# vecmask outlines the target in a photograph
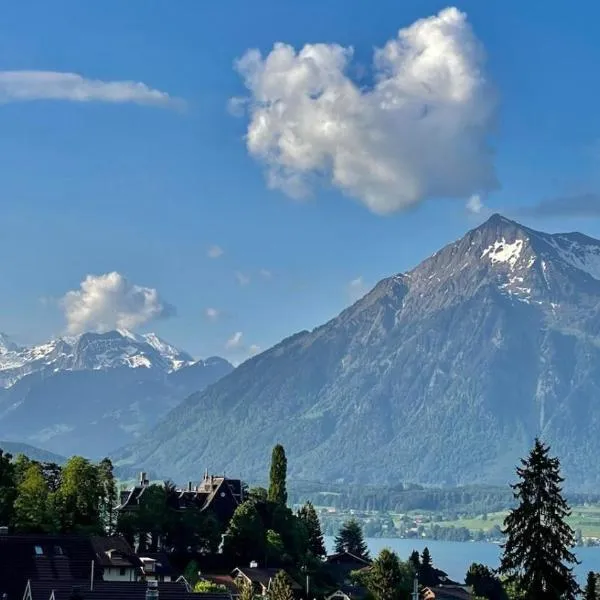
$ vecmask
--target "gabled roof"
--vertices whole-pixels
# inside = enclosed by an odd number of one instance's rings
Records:
[[[471,600],[472,595],[466,586],[454,585],[443,585],[439,586],[427,587],[422,590],[422,595],[426,598],[435,598],[435,600]]]
[[[125,539],[120,536],[104,537],[96,536],[92,536],[90,540],[96,556],[98,564],[104,567],[127,567],[137,569],[141,567],[141,562]]]
[[[55,600],[69,600],[74,587],[78,587],[82,597],[86,600],[145,600],[147,584],[142,582],[99,581],[94,583],[93,590],[90,590],[90,581],[74,580],[67,582],[31,582],[32,600],[48,600],[53,591]],[[159,600],[229,600],[229,596],[221,594],[195,594],[188,591],[183,583],[171,582],[158,583]],[[17,598],[21,599],[23,591]]]
[[[370,565],[371,561],[355,555],[349,552],[345,551],[344,552],[332,554],[327,556],[325,560],[326,563],[360,563],[366,566]]]
[[[264,588],[268,588],[271,580],[276,576],[279,571],[284,570],[277,568],[257,568],[249,567],[247,568],[243,567],[241,568],[237,568],[231,573],[234,577],[241,575],[251,582],[261,584]],[[291,576],[286,572],[288,579],[293,590],[297,591],[303,589],[297,582],[293,580]]]
[[[11,598],[22,598],[27,581],[58,582],[62,580],[90,580],[92,562],[97,563],[96,555],[89,538],[80,536],[52,535],[0,535],[0,564],[2,568],[2,576],[0,580],[0,598],[4,592]],[[94,571],[94,577],[98,580],[102,578],[102,569],[99,565]]]

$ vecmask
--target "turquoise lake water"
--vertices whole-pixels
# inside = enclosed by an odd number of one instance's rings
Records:
[[[435,566],[445,571],[453,580],[463,581],[467,570],[473,562],[483,563],[493,569],[498,567],[502,550],[500,546],[492,543],[472,542],[456,542],[409,539],[396,539],[373,538],[366,540],[368,544],[371,555],[375,557],[382,548],[389,548],[395,551],[401,559],[406,560],[414,549],[420,552],[427,546],[431,553]],[[576,549],[575,553],[582,564],[576,566],[574,570],[580,585],[584,585],[587,573],[591,571],[600,572],[600,547],[582,547]],[[333,538],[327,537],[325,539],[328,552],[333,550]]]

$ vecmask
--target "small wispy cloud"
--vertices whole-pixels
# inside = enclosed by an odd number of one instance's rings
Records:
[[[267,269],[263,268],[258,272],[263,279],[268,280],[272,279],[273,275],[271,271]]]
[[[369,290],[369,286],[364,282],[363,276],[360,276],[352,280],[351,280],[347,287],[347,291],[351,301],[355,301],[363,297]]]
[[[593,218],[600,217],[600,193],[596,192],[587,192],[587,193],[559,196],[545,199],[533,206],[524,208],[522,212],[529,215],[540,217],[566,217]]]
[[[261,349],[259,345],[255,344],[249,345],[248,352],[251,357],[259,353]]]
[[[233,334],[225,343],[225,348],[231,350],[236,349],[240,349],[242,346],[243,332],[239,331]]]
[[[250,276],[246,274],[239,271],[234,271],[234,275],[237,281],[240,286],[245,286],[249,284],[251,280]]]
[[[219,246],[217,245],[213,245],[208,248],[207,253],[208,258],[215,259],[219,258],[220,257],[224,254],[224,250]]]
[[[88,79],[79,74],[66,72],[44,71],[26,70],[28,71],[0,71],[0,103],[20,102],[40,100],[58,100],[78,102],[130,103],[168,108],[183,107],[183,100],[170,96],[167,92],[152,88],[142,82],[130,81],[106,81],[95,79]]]
[[[466,204],[466,208],[469,213],[476,215],[480,215],[484,209],[484,205],[480,195],[474,193],[468,200]]]
[[[207,307],[205,310],[205,316],[210,320],[214,321],[218,319],[221,315],[221,311],[215,308],[211,307]]]

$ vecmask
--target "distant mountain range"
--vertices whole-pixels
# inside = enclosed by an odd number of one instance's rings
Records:
[[[530,229],[496,214],[485,223],[436,253],[412,270],[383,279],[367,295],[322,327],[298,333],[246,362],[212,386],[180,403],[149,433],[118,454],[119,465],[141,465],[147,470],[187,481],[205,467],[254,479],[266,473],[270,447],[280,441],[287,449],[291,477],[323,481],[381,483],[404,481],[437,484],[493,483],[503,485],[514,478],[514,467],[538,434],[562,457],[568,489],[592,488],[600,483],[597,457],[600,453],[600,242],[577,233],[551,235]]]
[[[80,454],[98,458],[138,437],[187,396],[206,387],[233,370],[233,366],[223,358],[215,357],[198,361],[153,334],[139,335],[123,330],[100,333],[87,333],[77,336],[60,338],[32,347],[20,347],[4,334],[0,334],[0,438],[39,446],[62,455]]]
[[[0,440],[0,448],[4,453],[8,453],[15,457],[20,454],[22,454],[35,461],[54,463],[62,465],[67,461],[66,457],[46,451],[42,449],[34,447],[30,445],[17,442],[5,441]]]

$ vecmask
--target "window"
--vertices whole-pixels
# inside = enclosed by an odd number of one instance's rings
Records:
[[[40,545],[35,545],[34,548],[35,553],[37,556],[41,556],[44,554],[43,549]]]
[[[53,551],[54,549],[54,555],[57,556],[62,556],[64,555],[63,548],[62,550],[61,546],[55,545]]]
[[[125,576],[126,574],[126,569],[125,567],[121,567],[120,570],[120,574],[121,576]]]

